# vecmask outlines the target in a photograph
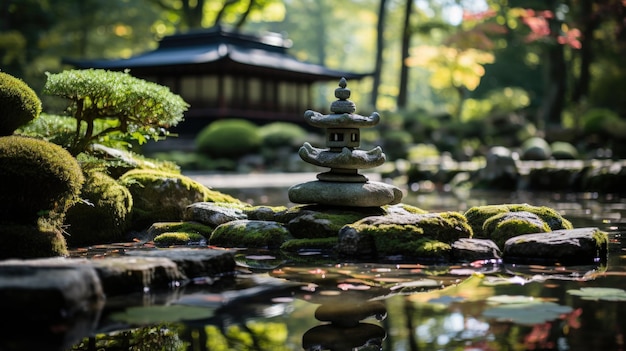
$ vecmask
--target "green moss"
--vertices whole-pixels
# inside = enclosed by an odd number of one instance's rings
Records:
[[[534,206],[527,204],[503,204],[501,205],[496,205],[476,206],[469,209],[464,214],[474,233],[474,236],[478,238],[488,238],[490,233],[484,233],[483,226],[486,220],[495,215],[507,212],[518,212],[522,211],[535,214],[540,217],[543,221],[547,223],[551,230],[570,229],[574,229],[570,221],[564,218],[554,209],[544,206]]]
[[[19,127],[38,117],[42,109],[42,104],[36,93],[25,83],[21,80],[6,73],[0,72],[0,136],[10,135]]]
[[[236,220],[220,225],[215,229],[210,237],[209,242],[212,245],[224,247],[251,248],[259,248],[278,249],[290,236],[289,231],[279,223],[266,221]]]
[[[199,132],[196,138],[196,146],[199,151],[215,158],[237,158],[250,153],[256,152],[261,145],[261,138],[258,132],[258,127],[249,121],[242,119],[225,119],[213,122]]]
[[[66,222],[69,226],[66,230],[69,234],[67,241],[70,246],[89,245],[108,243],[122,240],[130,222],[132,203],[132,197],[129,190],[107,175],[99,172],[88,173],[81,193],[82,201],[76,203],[67,211]]]
[[[51,212],[61,215],[72,205],[79,200],[79,195],[84,179],[81,169],[77,161],[64,149],[59,146],[49,142],[33,138],[18,136],[0,137],[0,184],[4,184],[0,194],[0,222],[25,223],[34,223],[40,215]]]
[[[155,237],[164,233],[169,232],[175,232],[192,233],[199,234],[208,239],[214,229],[210,226],[198,222],[188,221],[181,222],[160,222],[152,224],[148,231],[151,237]]]
[[[286,210],[287,212],[287,207],[283,206],[242,206],[242,209],[249,219],[258,220],[262,220],[279,221],[279,219]]]
[[[394,206],[398,206],[409,213],[418,214],[425,214],[429,212],[427,211],[422,209],[414,206],[402,203],[401,204],[393,205],[387,205],[383,206],[383,209],[388,210],[389,210],[390,207]]]
[[[300,239],[289,240],[282,244],[280,248],[282,250],[290,252],[295,252],[307,250],[317,250],[330,251],[335,249],[338,241],[338,237],[331,237],[327,238]]]
[[[6,259],[15,258],[24,259],[63,256],[68,256],[67,244],[60,229],[43,220],[39,220],[37,224],[5,224],[0,226],[0,259]]]
[[[524,211],[502,213],[491,217],[484,223],[483,232],[501,248],[503,248],[506,241],[510,238],[525,234],[550,232],[552,228],[536,214]]]
[[[158,246],[186,245],[191,243],[200,242],[206,239],[204,236],[198,233],[188,232],[167,232],[159,235],[154,238],[154,243]]]
[[[244,203],[226,194],[212,190],[186,176],[178,174],[151,170],[133,170],[126,173],[119,179],[120,183],[129,189],[133,198],[133,228],[143,228],[155,222],[172,221],[178,221],[182,220],[185,207],[196,202],[215,202],[239,204]]]
[[[419,227],[416,233],[387,231],[385,235],[374,235],[374,242],[378,256],[392,256],[401,255],[406,257],[410,257],[434,259],[445,259],[449,256],[451,249],[450,245],[441,241],[425,237],[419,233]]]

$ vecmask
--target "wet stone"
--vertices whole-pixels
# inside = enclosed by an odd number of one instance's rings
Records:
[[[487,239],[461,238],[460,239],[452,243],[452,256],[454,261],[463,262],[471,262],[479,260],[499,259],[501,255],[501,252],[497,245],[492,241]]]
[[[575,264],[589,264],[601,261],[606,261],[608,252],[608,234],[594,227],[587,227],[543,233],[522,235],[511,238],[506,241],[503,252],[503,259],[505,263],[551,264],[557,263],[570,265]]]
[[[197,202],[186,207],[183,214],[183,219],[189,221],[194,221],[215,227],[234,220],[247,219],[247,215],[239,208],[230,204],[223,204],[211,202]]]

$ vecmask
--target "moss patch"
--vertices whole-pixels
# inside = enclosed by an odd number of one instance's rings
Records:
[[[133,197],[133,228],[143,228],[155,222],[182,220],[185,207],[196,202],[208,202],[241,203],[241,201],[221,192],[212,190],[184,175],[151,170],[133,170],[126,173],[119,179],[120,183],[129,189]]]
[[[0,259],[5,259],[16,258],[23,259],[49,257],[66,256],[69,254],[67,248],[66,242],[60,230],[49,224],[41,220],[36,225],[17,224],[7,224],[0,226]]]
[[[155,245],[162,247],[168,246],[179,245],[186,245],[194,243],[198,243],[204,241],[205,237],[201,234],[190,232],[166,232],[155,237],[154,240]]]
[[[522,211],[535,214],[546,223],[547,223],[551,230],[570,229],[574,229],[570,221],[564,218],[554,209],[544,206],[534,206],[527,204],[503,204],[497,205],[476,206],[467,210],[464,214],[473,231],[476,238],[489,238],[489,233],[483,232],[483,226],[486,220],[493,216],[507,212],[518,212]]]
[[[331,251],[335,250],[338,241],[338,237],[329,237],[327,238],[301,239],[295,239],[289,240],[282,244],[280,248],[282,250],[290,252],[295,252],[307,250],[314,250]]]
[[[525,234],[550,232],[552,228],[536,214],[524,211],[519,211],[515,212],[506,212],[495,215],[486,220],[483,226],[483,233],[496,243],[502,250],[504,243],[510,238]]]
[[[278,249],[284,242],[290,238],[289,231],[281,224],[277,222],[265,221],[241,220],[236,220],[218,226],[213,232],[209,239],[209,243],[212,245],[231,248],[257,248]]]

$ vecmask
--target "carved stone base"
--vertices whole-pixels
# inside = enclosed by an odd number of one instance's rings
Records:
[[[384,183],[371,181],[363,183],[330,182],[324,181],[311,181],[292,186],[288,191],[289,200],[294,203],[305,204],[316,204],[338,206],[369,207],[377,207],[387,205],[400,203],[403,195],[401,190],[395,186]]]

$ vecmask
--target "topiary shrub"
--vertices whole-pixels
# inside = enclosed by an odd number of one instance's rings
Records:
[[[64,256],[68,255],[67,245],[64,237],[60,229],[45,220],[40,220],[36,223],[32,224],[6,224],[0,225],[0,259],[24,259],[48,257]]]
[[[238,158],[247,154],[257,152],[261,144],[261,137],[258,131],[258,127],[251,122],[241,119],[226,119],[213,122],[199,132],[195,140],[197,149],[201,152],[215,158]]]
[[[42,106],[40,99],[34,91],[23,81],[8,74],[0,72],[0,136],[5,136],[10,135],[19,127],[38,117],[41,112]]]
[[[64,230],[69,234],[66,240],[70,246],[83,246],[96,244],[109,243],[122,240],[131,218],[132,198],[129,190],[111,177],[101,172],[90,172],[87,177],[82,189],[81,196],[83,200],[76,203],[67,211],[65,223],[70,225]]]
[[[182,221],[184,208],[196,202],[217,202],[238,203],[242,202],[228,195],[212,190],[184,175],[152,170],[131,170],[119,178],[120,184],[128,188],[133,198],[132,217],[132,228],[142,229],[156,222],[175,221]]]
[[[51,212],[61,215],[79,199],[79,195],[84,179],[80,166],[74,157],[62,147],[46,141],[22,136],[7,136],[0,138],[0,183],[2,187],[0,194],[0,222],[30,224],[35,223],[36,219],[43,214]]]
[[[294,123],[282,122],[274,122],[260,127],[258,130],[260,136],[264,147],[272,148],[289,147],[299,148],[307,139],[307,133],[305,129]]]
[[[117,72],[98,69],[88,69],[86,70],[69,70],[54,74],[46,72],[47,80],[43,90],[47,94],[65,98],[70,101],[69,111],[76,122],[75,134],[69,149],[72,154],[76,155],[84,151],[93,143],[115,140],[120,141],[133,140],[141,144],[150,139],[159,140],[169,135],[167,129],[178,124],[183,118],[183,114],[189,106],[181,97],[171,92],[167,87],[136,78],[125,72]]]

